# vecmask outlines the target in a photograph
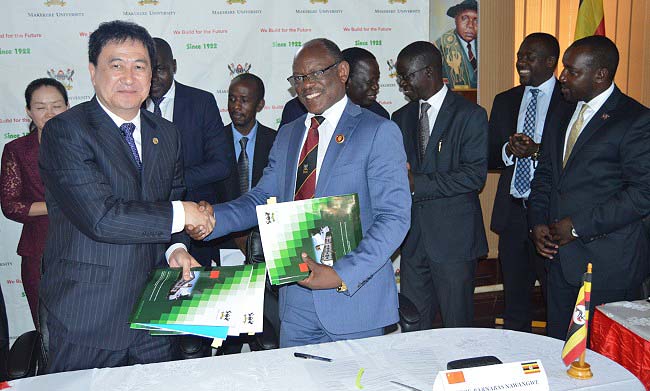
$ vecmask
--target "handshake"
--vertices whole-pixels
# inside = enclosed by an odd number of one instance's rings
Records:
[[[205,201],[200,201],[198,204],[193,202],[183,201],[182,203],[185,214],[185,230],[187,234],[195,240],[202,240],[210,234],[213,230],[216,222],[212,205]]]

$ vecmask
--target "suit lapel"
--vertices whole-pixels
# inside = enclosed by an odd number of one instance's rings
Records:
[[[317,197],[326,189],[330,179],[330,175],[322,174],[331,172],[335,165],[341,152],[348,144],[352,134],[361,120],[358,117],[361,112],[360,108],[353,104],[348,99],[348,102],[327,147],[327,151],[319,171],[318,181],[316,185],[315,194]],[[336,140],[342,136],[343,140],[341,143]]]
[[[152,175],[158,170],[160,142],[167,142],[167,140],[162,140],[155,123],[148,118],[149,115],[154,115],[145,110],[141,110],[141,125],[142,155],[142,167],[143,177],[142,186],[146,191],[148,187],[147,185],[152,183]]]
[[[130,148],[124,139],[119,129],[115,123],[101,107],[97,101],[97,97],[93,97],[91,106],[88,112],[91,128],[96,129],[96,134],[97,138],[108,153],[113,155],[121,164],[129,169],[135,177],[139,177],[140,173],[134,160]]]
[[[575,143],[565,167],[569,167],[576,155],[578,155],[580,150],[595,133],[608,121],[610,117],[615,116],[615,112],[614,112],[621,94],[616,86],[615,89],[610,96],[601,107],[593,116],[582,131]]]
[[[451,90],[448,90],[436,118],[425,153],[425,157],[422,169],[428,168],[434,161],[433,157],[434,155],[434,151],[437,147],[453,118],[453,113],[455,109],[456,100],[457,98]]]
[[[285,186],[284,191],[285,199],[280,201],[284,201],[293,200],[293,196],[294,194],[299,153],[304,135],[307,130],[304,123],[305,115],[302,116],[286,126],[290,126],[291,133],[287,151],[287,167],[288,171],[285,179]]]
[[[252,175],[252,183],[255,184],[259,181],[267,164],[268,160],[267,159],[272,142],[268,136],[267,138],[267,131],[272,131],[265,127],[258,122],[258,127],[255,146],[254,153],[254,157]]]

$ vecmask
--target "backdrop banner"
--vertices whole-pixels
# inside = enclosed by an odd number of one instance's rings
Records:
[[[429,39],[429,0],[369,0],[359,1],[337,0],[138,0],[95,1],[78,0],[28,0],[4,2],[0,20],[0,73],[4,75],[0,81],[0,132],[2,145],[28,132],[29,119],[25,113],[23,92],[32,79],[51,76],[66,85],[72,106],[92,98],[93,90],[88,71],[87,43],[89,34],[102,22],[118,19],[133,21],[147,28],[151,35],[163,38],[171,44],[178,66],[176,80],[211,92],[215,95],[225,124],[229,122],[227,110],[227,91],[231,79],[239,73],[250,72],[262,78],[266,87],[266,106],[257,118],[266,125],[277,129],[284,104],[293,97],[287,78],[291,73],[292,56],[304,42],[317,37],[326,37],[336,42],[342,49],[354,46],[366,48],[376,56],[381,70],[379,101],[390,113],[407,103],[396,84],[394,65],[399,50],[412,41]],[[15,254],[21,226],[0,216],[0,283],[7,305],[11,340],[33,327],[20,279],[20,258]]]

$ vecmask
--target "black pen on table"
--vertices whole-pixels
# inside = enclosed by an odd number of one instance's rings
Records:
[[[294,357],[306,359],[310,359],[322,361],[331,362],[332,360],[333,359],[329,358],[298,352],[294,352]]]

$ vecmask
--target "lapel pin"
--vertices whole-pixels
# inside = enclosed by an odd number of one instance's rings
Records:
[[[336,135],[335,141],[339,144],[343,143],[345,139],[344,135],[340,134]]]
[[[157,145],[159,141],[157,137],[154,137],[152,140],[153,144],[156,145]]]
[[[603,120],[607,120],[610,117],[609,114],[605,113],[604,114],[603,113],[601,117]]]

